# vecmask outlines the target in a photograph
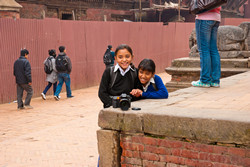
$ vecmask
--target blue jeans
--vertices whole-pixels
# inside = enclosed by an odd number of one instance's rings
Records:
[[[59,84],[57,86],[56,93],[55,91],[55,96],[59,96],[60,93],[62,88],[63,83],[65,82],[66,86],[67,96],[68,97],[72,96],[71,92],[70,83],[71,83],[70,80],[70,75],[66,73],[60,73],[58,74],[58,78]]]
[[[200,56],[200,65],[201,69],[200,74],[200,81],[204,83],[209,83],[211,82],[216,83],[220,83],[221,70],[220,57],[217,46],[217,33],[220,22],[216,21],[208,20],[196,20],[195,24],[197,41],[197,45]]]
[[[43,92],[46,96],[47,91],[49,90],[52,85],[51,81],[50,83],[49,81],[48,84],[44,90]],[[54,94],[55,94],[57,86],[57,82],[56,81],[53,85],[53,90]]]

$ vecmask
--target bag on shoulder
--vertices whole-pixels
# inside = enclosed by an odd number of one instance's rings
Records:
[[[67,64],[68,64],[67,60],[65,56],[59,55],[58,57],[57,55],[56,61],[55,65],[56,63],[56,67],[57,71],[60,71],[58,72],[62,71],[66,71],[67,69]]]
[[[192,0],[190,3],[189,9],[189,13],[194,14],[198,14],[203,13],[207,11],[211,10],[220,6],[228,2],[226,1],[228,0]]]
[[[49,57],[44,61],[44,70],[46,74],[51,74],[53,70],[52,60],[51,59],[53,58]]]
[[[112,56],[110,52],[110,51],[106,52],[105,53],[103,59],[104,64],[106,65],[110,65],[112,61]]]

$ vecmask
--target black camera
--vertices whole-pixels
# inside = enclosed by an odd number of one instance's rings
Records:
[[[125,111],[129,109],[131,106],[131,97],[128,95],[124,93],[123,93],[119,96],[113,96],[112,100],[112,104],[113,108],[119,108],[120,106],[121,110]]]

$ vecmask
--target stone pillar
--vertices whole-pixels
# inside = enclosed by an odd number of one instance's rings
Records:
[[[97,133],[98,147],[99,157],[100,155],[99,167],[120,167],[121,150],[120,145],[120,134],[118,131],[106,130],[98,130]]]
[[[14,0],[3,0],[5,1],[0,1],[0,18],[14,18],[12,19],[20,18],[20,8],[21,8],[23,7]]]

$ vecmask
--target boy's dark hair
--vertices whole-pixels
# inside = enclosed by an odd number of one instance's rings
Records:
[[[56,55],[56,51],[53,49],[49,50],[48,51],[49,55],[51,56],[55,56]]]
[[[130,46],[129,46],[125,44],[122,44],[118,46],[115,51],[115,56],[117,56],[117,52],[122,49],[126,49],[129,51],[127,52],[131,52],[130,53],[133,57],[133,52]]]
[[[138,70],[140,70],[140,69],[144,71],[145,70],[150,72],[155,73],[155,64],[153,60],[151,59],[143,59],[138,66]]]
[[[25,56],[26,53],[28,56],[29,52],[27,49],[22,49],[20,53],[22,55],[20,56]]]
[[[112,45],[108,45],[108,49],[112,49]]]
[[[59,49],[60,52],[64,52],[65,50],[65,46],[60,46]]]

